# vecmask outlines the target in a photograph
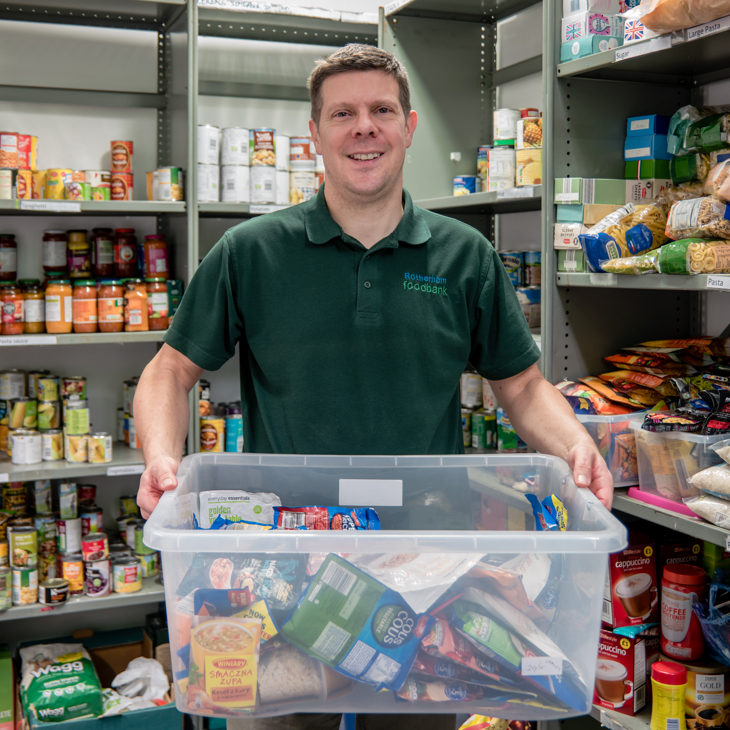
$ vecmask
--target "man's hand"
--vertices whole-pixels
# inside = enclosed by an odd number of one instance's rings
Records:
[[[579,444],[569,450],[566,460],[573,472],[574,480],[578,487],[589,488],[606,508],[610,510],[612,505],[613,491],[613,479],[603,458],[593,445]]]
[[[176,474],[180,461],[167,456],[158,456],[150,461],[140,479],[140,485],[137,496],[137,503],[141,510],[142,516],[147,520],[157,504],[163,493],[177,488]]]

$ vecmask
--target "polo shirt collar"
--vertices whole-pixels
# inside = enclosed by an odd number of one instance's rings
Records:
[[[410,195],[404,187],[403,191],[404,205],[404,213],[398,225],[393,233],[385,239],[381,246],[397,248],[401,241],[413,245],[423,244],[431,238],[431,233],[420,208],[414,205]],[[308,239],[315,244],[324,244],[337,237],[350,239],[332,217],[327,206],[324,195],[324,184],[322,184],[317,194],[308,206],[305,217],[305,222]]]

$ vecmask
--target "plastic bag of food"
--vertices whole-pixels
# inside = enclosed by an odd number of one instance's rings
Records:
[[[658,271],[657,263],[657,258],[659,249],[635,256],[623,257],[614,259],[602,260],[599,263],[600,268],[606,273],[610,273],[628,275],[639,275],[655,273]]]
[[[703,197],[697,199],[677,202],[673,205],[667,218],[666,235],[675,240],[679,240],[694,237],[708,239],[730,239],[730,205],[712,197]]]
[[[706,154],[687,154],[677,157],[672,158],[669,163],[670,171],[670,175],[673,185],[688,184],[696,181],[703,182],[707,178],[712,166],[709,152]]]
[[[304,506],[302,507],[274,507],[274,521],[275,529],[326,530],[380,530],[380,522],[376,511],[370,508],[327,507],[319,506]]]
[[[599,378],[592,376],[580,379],[583,383],[598,391],[602,395],[615,403],[619,403],[631,407],[635,410],[645,408],[648,403],[641,398],[634,398],[634,392],[628,393],[622,393],[613,385]],[[638,392],[639,388],[633,388],[637,395],[643,395]]]
[[[728,148],[728,133],[730,129],[730,114],[716,114],[704,118],[693,123],[688,128],[685,139],[685,147],[688,152],[696,152],[707,153]]]
[[[702,495],[685,501],[684,504],[696,514],[714,525],[730,530],[730,501],[710,494],[702,494]]]
[[[666,187],[660,192],[655,201],[662,209],[666,213],[668,213],[673,204],[681,200],[689,200],[702,197],[704,196],[704,182],[695,181]]]
[[[726,439],[710,446],[710,450],[715,452],[719,458],[721,458],[725,463],[730,464],[730,439]]]
[[[555,386],[566,398],[571,397],[582,399],[587,399],[593,406],[595,413],[603,415],[612,415],[627,414],[633,412],[632,404],[627,404],[627,407],[615,403],[605,398],[594,389],[585,385],[572,381],[566,380],[559,383]],[[574,408],[581,405],[580,401],[575,403],[569,399],[569,402]],[[577,412],[586,412],[581,407]]]
[[[642,16],[642,21],[646,27],[659,33],[665,33],[684,29],[714,20],[730,13],[730,0],[649,0],[641,2]]]
[[[681,108],[673,114],[669,122],[667,144],[668,151],[674,155],[678,155],[683,146],[686,132],[692,123],[702,118],[702,114],[694,106],[688,105]],[[640,5],[638,15],[640,19],[642,15]]]
[[[276,494],[261,492],[249,492],[242,490],[208,490],[199,492],[197,504],[193,504],[193,526],[205,529],[209,529],[218,515],[223,516],[232,522],[243,521],[252,523],[273,524],[274,520],[273,507],[282,505],[280,499]]]
[[[700,238],[688,238],[681,240],[667,243],[657,252],[656,261],[657,271],[662,274],[674,274],[685,275],[730,273],[730,241],[710,241]]]
[[[727,201],[728,197],[720,191],[725,190],[730,195],[730,182],[727,181],[730,179],[730,159],[727,159],[713,166],[704,184],[704,191],[705,195],[711,195],[716,197],[720,197]]]
[[[730,464],[724,463],[703,470],[693,475],[690,479],[693,486],[708,494],[725,499],[730,499]]]
[[[676,376],[691,375],[695,374],[696,370],[693,366],[673,361],[666,356],[658,355],[643,355],[624,353],[618,353],[618,354],[603,358],[608,362],[620,367],[625,370],[632,370],[638,372],[643,372],[655,375],[672,375]]]

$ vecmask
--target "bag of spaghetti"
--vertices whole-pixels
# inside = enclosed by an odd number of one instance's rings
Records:
[[[580,235],[579,239],[590,269],[595,272],[603,272],[601,261],[637,255],[657,248],[666,242],[668,237],[665,233],[666,215],[660,206],[655,203],[636,205],[630,203],[609,214],[586,233]]]
[[[656,252],[656,259],[657,271],[662,274],[680,274],[685,275],[730,273],[730,241],[710,241],[699,238],[689,238],[667,243]]]

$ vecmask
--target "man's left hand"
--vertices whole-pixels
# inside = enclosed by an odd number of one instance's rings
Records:
[[[578,487],[589,488],[606,508],[610,510],[612,505],[613,491],[613,479],[603,458],[593,445],[579,444],[571,448],[566,459],[573,472],[574,480]]]

